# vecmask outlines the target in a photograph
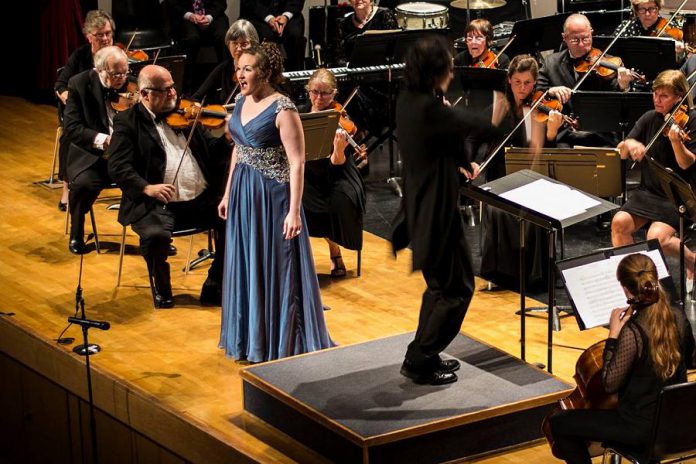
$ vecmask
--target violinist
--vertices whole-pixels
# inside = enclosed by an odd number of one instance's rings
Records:
[[[305,164],[305,185],[302,202],[310,236],[323,237],[328,243],[331,262],[331,277],[342,277],[346,275],[346,270],[341,253],[341,247],[359,251],[362,247],[362,235],[363,217],[365,210],[365,189],[362,177],[356,166],[353,149],[349,149],[346,132],[338,131],[335,135],[332,152],[328,158],[310,161]],[[311,76],[306,86],[311,104],[307,111],[314,112],[337,108],[337,104],[334,100],[337,85],[335,75],[327,69],[318,69]]]
[[[647,239],[658,238],[664,253],[678,257],[680,248],[679,239],[676,235],[679,228],[679,216],[677,210],[665,195],[658,179],[654,177],[645,156],[650,156],[662,165],[671,169],[692,185],[696,185],[696,136],[692,136],[690,140],[685,140],[684,133],[696,134],[696,111],[690,110],[683,113],[687,120],[683,129],[675,124],[667,125],[667,134],[661,134],[646,154],[645,146],[664,124],[665,116],[671,112],[686,93],[688,88],[685,76],[678,70],[666,70],[659,74],[653,82],[653,98],[654,110],[649,111],[640,117],[626,139],[618,145],[621,158],[640,164],[641,178],[639,187],[632,191],[627,201],[614,217],[611,225],[612,241],[613,246],[620,246],[633,243],[633,234],[643,227],[648,226]],[[685,247],[685,265],[688,277],[687,286],[693,282],[693,274],[695,254]]]
[[[473,19],[465,28],[464,35],[466,42],[467,50],[463,51],[456,56],[454,62],[455,66],[461,66],[482,67],[496,69],[507,69],[510,63],[509,58],[504,54],[497,55],[492,51],[490,47],[493,41],[493,28],[490,22],[486,19]]]
[[[631,0],[631,9],[633,14],[633,18],[621,22],[615,31],[614,35],[618,34],[627,21],[631,23],[621,36],[623,37],[644,36],[651,37],[657,37],[659,32],[665,25],[668,20],[660,15],[660,11],[663,5],[663,0]],[[678,57],[683,56],[685,49],[683,38],[683,32],[679,29],[671,25],[667,25],[660,36],[662,37],[675,39],[675,49]]]
[[[586,442],[611,441],[638,448],[649,442],[653,418],[659,393],[665,386],[686,381],[686,367],[693,366],[693,339],[683,310],[671,310],[667,297],[658,280],[658,274],[654,262],[645,254],[631,254],[621,260],[617,269],[617,277],[627,298],[627,306],[614,309],[611,315],[609,333],[603,353],[602,386],[606,394],[618,393],[618,408],[613,410],[583,409],[572,409],[562,410],[550,417],[550,424],[557,457],[573,464],[591,464],[591,459]]]
[[[72,253],[81,254],[85,253],[84,232],[84,218],[102,189],[111,183],[107,170],[106,154],[109,147],[115,111],[110,103],[117,97],[117,93],[124,90],[127,84],[128,68],[128,58],[124,51],[114,45],[100,49],[94,56],[95,69],[85,71],[72,77],[68,84],[68,98],[64,115],[65,137],[69,142],[66,173],[69,184],[70,234],[69,249]]]
[[[585,58],[593,52],[592,43],[592,27],[587,17],[581,14],[572,14],[566,20],[563,27],[562,38],[567,48],[559,52],[553,53],[547,57],[540,71],[536,89],[544,91],[549,90],[549,95],[560,100],[564,107],[564,114],[572,114],[572,105],[570,104],[571,90],[581,78],[581,74],[575,70],[586,65]],[[606,79],[595,74],[587,77],[580,90],[621,91],[628,90],[633,79],[630,70],[620,66],[615,75]],[[563,130],[559,134],[557,141],[561,145],[612,146],[617,142],[615,134],[595,133],[580,131]]]
[[[225,35],[225,42],[230,54],[228,58],[223,62],[216,66],[204,82],[192,96],[194,100],[199,101],[206,97],[206,102],[210,104],[224,104],[235,101],[230,98],[233,91],[237,86],[235,65],[244,50],[248,49],[259,43],[259,37],[252,23],[243,19],[239,19],[232,24]]]
[[[201,303],[219,305],[221,301],[222,268],[224,260],[224,222],[217,217],[217,205],[222,195],[225,172],[225,162],[229,156],[229,148],[223,136],[216,138],[199,126],[181,131],[172,129],[167,122],[166,116],[177,108],[177,95],[171,75],[167,69],[153,64],[143,67],[138,77],[141,102],[115,116],[113,133],[109,149],[108,170],[111,177],[123,191],[118,221],[124,225],[130,225],[139,236],[141,253],[147,264],[151,282],[155,308],[168,308],[174,306],[169,267],[167,260],[172,231],[197,227],[214,229],[215,249],[216,253],[200,295]],[[191,130],[195,131],[187,148],[187,137]]]
[[[101,10],[91,10],[86,15],[82,30],[87,42],[73,51],[65,65],[60,70],[54,89],[59,101],[59,119],[63,118],[63,110],[68,98],[68,82],[71,77],[81,72],[94,68],[94,54],[104,47],[113,45],[113,35],[115,31],[115,24],[109,13]],[[63,180],[63,194],[58,206],[60,210],[65,211],[68,198],[68,184],[65,173],[69,143],[65,138],[64,132],[60,142],[58,177]]]

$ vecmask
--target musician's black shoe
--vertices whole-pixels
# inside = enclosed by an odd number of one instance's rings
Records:
[[[163,296],[159,294],[155,294],[154,304],[155,308],[160,309],[165,309],[174,307],[174,300],[172,295]]]
[[[178,251],[176,247],[172,245],[169,245],[167,255],[170,256],[174,256],[176,255]]]
[[[451,373],[456,371],[460,369],[460,362],[455,359],[449,359],[447,360],[441,360],[438,369],[439,371]]]
[[[65,203],[60,200],[59,199],[58,206],[59,211],[65,212],[67,209],[67,203]]]
[[[86,246],[82,237],[72,237],[69,242],[69,251],[73,254],[81,255],[86,253]]]
[[[411,379],[417,384],[442,385],[452,383],[457,381],[457,375],[452,372],[446,372],[439,370],[424,372],[420,372],[410,369],[410,364],[405,360],[400,370],[400,374]]]
[[[200,303],[206,305],[221,306],[222,300],[222,289],[221,285],[215,282],[209,278],[207,278],[203,285],[200,296]]]

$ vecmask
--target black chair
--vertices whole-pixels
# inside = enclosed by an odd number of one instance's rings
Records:
[[[645,447],[634,449],[615,443],[603,443],[605,450],[603,463],[611,462],[607,460],[611,455],[618,455],[627,459],[636,464],[675,462],[690,457],[696,456],[696,382],[688,382],[666,387],[662,390],[659,396],[651,436]]]

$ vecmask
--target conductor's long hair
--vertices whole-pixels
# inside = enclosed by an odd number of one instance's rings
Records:
[[[657,270],[653,261],[647,256],[643,254],[631,254],[622,259],[617,269],[617,279],[634,297],[629,302],[636,311],[646,312],[646,324],[651,358],[654,370],[658,377],[665,381],[672,377],[677,371],[681,358],[678,331],[674,315],[668,303],[666,294],[659,284]]]
[[[448,73],[451,72],[453,65],[453,58],[446,40],[442,37],[438,35],[431,35],[417,41],[408,51],[405,58],[405,74],[406,86],[409,91],[425,93],[431,92],[437,90],[437,86]]]

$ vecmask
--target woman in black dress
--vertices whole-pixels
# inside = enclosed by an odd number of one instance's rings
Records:
[[[305,186],[303,196],[303,203],[309,234],[315,237],[324,237],[329,246],[332,277],[342,277],[346,275],[346,269],[342,258],[340,246],[354,250],[362,250],[362,230],[365,207],[365,195],[363,179],[356,166],[353,150],[347,150],[348,143],[346,134],[338,131],[334,139],[333,150],[328,158],[310,161],[305,164]],[[318,69],[311,76],[306,87],[309,95],[311,106],[302,112],[315,112],[335,108],[336,79],[333,73],[326,69]]]
[[[656,266],[650,258],[642,254],[631,254],[622,259],[617,269],[617,278],[623,288],[629,306],[614,309],[610,318],[610,328],[603,355],[604,362],[601,375],[604,390],[609,394],[618,392],[618,408],[614,410],[573,409],[560,411],[549,419],[557,456],[572,464],[590,464],[591,458],[587,446],[588,442],[612,441],[631,446],[645,445],[648,441],[658,396],[664,386],[687,381],[686,367],[693,366],[693,339],[683,310],[671,310],[664,291],[659,284]]]
[[[206,103],[211,104],[225,104],[233,102],[232,93],[237,85],[235,65],[244,50],[248,49],[259,43],[259,37],[252,23],[243,19],[239,19],[232,24],[225,35],[225,43],[229,50],[230,54],[228,59],[216,66],[196,92],[191,96],[194,100],[199,101],[206,97]]]
[[[622,159],[630,158],[632,164],[639,163],[641,171],[641,179],[639,187],[631,192],[628,200],[614,217],[611,226],[612,246],[621,246],[633,243],[633,234],[643,227],[648,226],[647,239],[658,239],[662,248],[667,255],[679,256],[679,239],[676,235],[679,228],[679,216],[677,210],[666,196],[658,180],[653,174],[645,157],[649,156],[665,167],[669,168],[692,185],[696,185],[696,138],[686,141],[681,139],[682,130],[676,125],[671,126],[667,136],[660,135],[647,153],[645,147],[664,123],[664,118],[686,94],[688,86],[685,76],[679,70],[667,70],[659,74],[653,83],[653,101],[655,109],[647,112],[638,120],[626,139],[619,144],[618,148]],[[693,281],[695,254],[685,247],[685,264],[688,282]],[[684,129],[687,133],[696,133],[696,111],[691,110],[687,112],[690,117]]]
[[[467,50],[460,52],[455,58],[455,66],[486,67],[494,69],[507,69],[510,63],[509,59],[504,53],[497,56],[490,48],[493,41],[493,28],[490,22],[486,19],[481,18],[472,20],[465,29],[463,38],[466,42]]]

